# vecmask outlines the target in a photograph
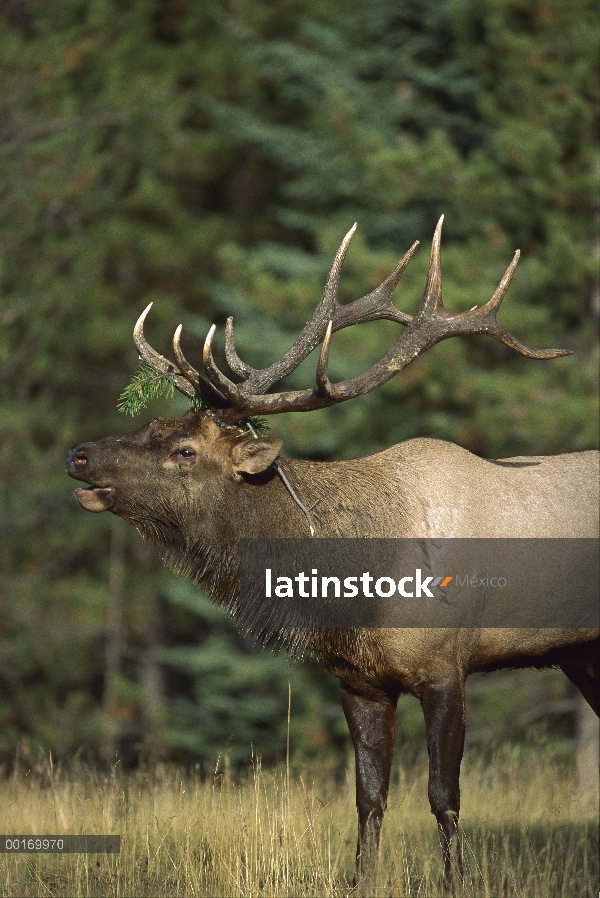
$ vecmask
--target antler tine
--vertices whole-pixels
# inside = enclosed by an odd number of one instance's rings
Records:
[[[229,317],[226,322],[225,339],[225,354],[227,363],[232,371],[247,380],[256,370],[241,360],[236,351],[234,342],[233,331],[233,318]]]
[[[208,332],[203,349],[203,362],[205,371],[212,387],[216,388],[221,394],[235,406],[241,407],[244,403],[238,387],[223,374],[217,366],[212,355],[212,344],[217,325],[213,324]]]
[[[181,323],[176,330],[173,339],[173,350],[178,366],[183,374],[196,388],[200,386],[201,380],[201,376],[192,365],[187,362],[181,350],[180,341],[182,329]]]
[[[177,389],[189,398],[194,398],[196,394],[194,387],[173,363],[153,349],[146,340],[143,331],[144,322],[153,304],[151,302],[139,317],[134,328],[133,335],[134,343],[142,360],[171,378]]]
[[[332,388],[327,375],[330,342],[333,328],[333,323],[330,319],[322,345],[319,359],[316,371],[316,380],[319,391],[323,397],[330,397]]]
[[[516,249],[512,260],[501,279],[499,284],[490,300],[482,307],[481,312],[490,313],[495,320],[495,313],[499,308],[511,282],[518,263],[520,258],[520,250]]]
[[[443,308],[442,297],[441,256],[441,239],[444,216],[443,214],[438,221],[433,237],[426,285],[423,298],[414,318],[428,316],[436,313],[439,309]]]
[[[559,349],[536,349],[527,345],[496,324],[494,330],[486,330],[481,332],[492,337],[525,357],[538,360],[545,360],[572,355],[574,351]]]
[[[356,221],[342,241],[331,266],[328,275],[323,291],[321,302],[318,308],[325,304],[337,305],[337,295],[342,267],[350,243],[358,226]]]
[[[134,327],[133,334],[134,343],[138,351],[139,357],[144,361],[152,365],[165,373],[167,368],[171,363],[164,357],[155,351],[146,341],[143,331],[143,326],[146,318],[153,304],[151,301],[139,317]]]
[[[337,299],[341,271],[349,246],[358,226],[356,221],[344,237],[336,253],[328,274],[322,293],[321,299],[317,308],[290,349],[279,362],[266,369],[269,373],[269,382],[266,389],[296,368],[322,341],[327,324],[332,318],[336,310],[340,308]]]

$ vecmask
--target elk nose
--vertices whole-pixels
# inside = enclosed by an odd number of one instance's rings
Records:
[[[83,470],[87,464],[88,458],[87,450],[85,446],[79,446],[69,451],[66,465],[69,472],[79,472]]]

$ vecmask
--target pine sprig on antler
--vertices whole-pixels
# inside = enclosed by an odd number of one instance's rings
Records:
[[[120,395],[117,408],[120,412],[133,417],[145,409],[152,400],[163,397],[170,399],[174,396],[175,385],[171,377],[145,362],[132,377],[131,381]],[[252,432],[259,437],[267,435],[270,429],[264,418],[252,416],[239,421],[239,426],[243,427],[250,424]],[[192,410],[200,412],[209,408],[200,396],[196,395],[191,401]]]
[[[161,397],[173,398],[175,388],[171,378],[149,364],[142,364],[120,396],[118,403],[118,410],[122,413],[133,417],[145,409],[151,400]]]

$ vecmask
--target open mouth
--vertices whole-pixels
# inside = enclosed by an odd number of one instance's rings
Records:
[[[96,513],[107,510],[112,506],[113,498],[113,489],[110,487],[98,487],[92,486],[87,488],[78,488],[74,490],[74,495],[78,502],[85,510]]]

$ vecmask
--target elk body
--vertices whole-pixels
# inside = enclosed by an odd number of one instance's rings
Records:
[[[433,439],[413,439],[371,456],[332,463],[302,462],[281,457],[282,440],[255,438],[244,421],[248,415],[319,408],[375,389],[436,342],[454,335],[488,334],[530,358],[551,358],[567,354],[560,350],[533,350],[498,326],[494,316],[510,283],[518,252],[489,303],[465,313],[452,314],[442,305],[440,263],[441,219],[434,237],[425,296],[414,318],[397,310],[389,299],[416,247],[415,243],[386,281],[372,294],[341,307],[336,298],[341,266],[353,231],[349,232],[335,258],[319,307],[287,354],[269,368],[257,372],[244,363],[235,351],[231,318],[226,328],[227,363],[242,381],[236,385],[217,368],[211,352],[214,326],[204,347],[202,376],[182,356],[179,327],[174,338],[175,365],[154,351],[143,337],[144,312],[135,328],[134,338],[142,359],[164,373],[189,397],[201,396],[208,410],[190,411],[177,420],[158,419],[132,433],[77,446],[68,453],[67,473],[92,486],[74,490],[81,507],[94,512],[107,510],[130,521],[144,538],[160,545],[166,563],[189,576],[235,615],[239,600],[239,540],[245,538],[333,537],[338,538],[565,538],[598,536],[598,452],[557,456],[484,461],[456,445]],[[465,679],[470,673],[510,667],[559,665],[598,714],[600,710],[600,629],[443,629],[314,630],[309,646],[341,683],[341,699],[356,753],[356,794],[359,823],[356,880],[368,881],[374,870],[393,757],[397,697],[405,691],[420,699],[425,719],[429,765],[429,802],[439,828],[448,885],[462,870],[457,831],[459,808],[459,774],[465,735]],[[368,372],[341,384],[331,384],[326,374],[330,334],[348,325],[382,318],[407,325],[394,348]],[[316,390],[267,394],[267,390],[321,344]]]

